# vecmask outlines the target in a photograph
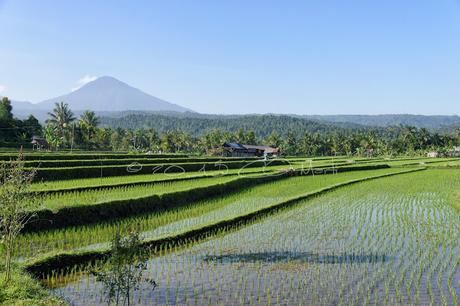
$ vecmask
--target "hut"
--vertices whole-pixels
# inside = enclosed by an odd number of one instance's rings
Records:
[[[47,141],[43,138],[38,136],[33,136],[32,139],[31,143],[33,147],[33,150],[47,150],[49,149],[49,145]]]
[[[261,156],[270,157],[275,157],[280,155],[280,149],[267,146],[248,145],[232,142],[225,142],[222,147],[224,156],[231,157],[263,157]]]

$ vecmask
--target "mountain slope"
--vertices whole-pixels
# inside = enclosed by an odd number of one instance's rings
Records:
[[[313,115],[301,116],[305,118],[337,123],[339,122],[346,123],[352,123],[369,126],[377,126],[382,127],[400,125],[405,125],[414,126],[419,128],[436,129],[446,126],[456,125],[460,125],[460,117],[455,115],[424,115],[402,114],[387,114],[385,115]]]
[[[326,134],[340,131],[346,133],[358,130],[364,130],[363,126],[357,125],[350,123],[330,123],[283,115],[224,115],[186,114],[178,114],[130,113],[120,117],[112,117],[104,116],[100,118],[101,125],[105,127],[130,129],[151,128],[160,133],[180,130],[188,133],[194,136],[201,136],[208,131],[215,129],[220,129],[226,131],[235,132],[240,129],[247,131],[253,130],[258,137],[265,137],[274,132],[278,133],[282,137],[286,137],[289,132],[299,137],[303,135],[305,132]]]
[[[154,111],[166,111],[185,112],[191,110],[169,102],[160,99],[145,93],[140,90],[133,87],[112,77],[104,76],[86,84],[80,88],[68,94],[64,95],[41,102],[36,105],[38,109],[52,109],[55,103],[62,101],[68,103],[71,109],[76,111],[89,109],[95,111],[124,111],[131,110]]]

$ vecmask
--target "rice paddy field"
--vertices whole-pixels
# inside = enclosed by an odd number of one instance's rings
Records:
[[[142,244],[150,253],[139,290],[135,291],[133,302],[137,305],[458,305],[460,297],[460,158],[354,158],[342,156],[317,158],[286,158],[282,165],[253,159],[230,162],[258,163],[254,166],[206,171],[160,172],[148,174],[128,172],[108,177],[72,177],[45,179],[33,183],[32,190],[43,199],[43,211],[57,227],[34,227],[20,235],[15,254],[16,260],[38,279],[54,295],[62,298],[71,305],[102,305],[105,300],[102,286],[89,272],[92,268],[105,266],[101,259],[110,254],[110,241],[116,231],[126,232],[134,228],[139,231]],[[39,160],[47,161],[59,171],[59,161],[63,160],[65,169],[79,167],[87,160],[87,167],[93,167],[94,156],[30,156],[30,165]],[[112,153],[104,157],[109,165],[121,166],[146,157],[119,157]],[[170,166],[184,164],[185,155],[171,156],[148,156]],[[190,163],[228,163],[223,160],[190,157]],[[154,291],[151,287],[151,278],[158,284]]]

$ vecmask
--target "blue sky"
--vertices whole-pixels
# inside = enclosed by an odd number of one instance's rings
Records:
[[[440,114],[460,114],[460,0],[425,0],[345,1],[341,0],[301,1],[174,1],[46,1],[0,0],[0,94],[18,100],[39,101],[69,92],[78,85],[79,80],[105,75],[113,76],[150,94],[201,112],[216,113],[370,114],[391,113]]]

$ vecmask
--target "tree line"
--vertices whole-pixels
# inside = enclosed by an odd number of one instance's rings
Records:
[[[31,135],[40,135],[45,138],[53,150],[66,149],[103,150],[175,153],[180,152],[215,155],[221,154],[221,147],[224,142],[235,142],[254,145],[265,145],[280,148],[285,155],[307,155],[311,156],[332,155],[356,155],[360,156],[391,155],[419,155],[431,150],[446,151],[460,144],[460,130],[451,134],[433,132],[426,129],[409,126],[396,126],[381,128],[345,126],[299,120],[285,116],[274,116],[270,119],[263,120],[264,116],[258,116],[257,129],[245,126],[235,127],[231,117],[228,121],[232,122],[216,127],[211,126],[200,134],[186,129],[187,118],[174,118],[183,122],[184,129],[170,128],[155,129],[150,127],[132,129],[119,127],[110,128],[101,126],[101,119],[92,111],[85,111],[78,119],[65,102],[57,103],[43,126],[32,116],[23,121],[13,118],[11,105],[7,98],[3,98],[0,108],[0,128],[4,128],[0,141],[17,141],[30,140]],[[126,121],[133,117],[127,116]]]
[[[14,145],[19,142],[22,143],[30,142],[30,138],[34,135],[41,135],[42,128],[38,120],[34,116],[30,115],[27,119],[23,120],[18,119],[13,117],[11,101],[7,97],[3,97],[0,101],[0,145],[10,143]]]

